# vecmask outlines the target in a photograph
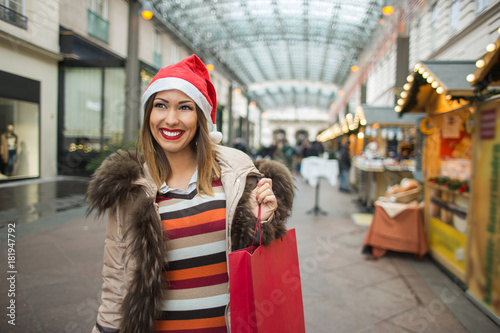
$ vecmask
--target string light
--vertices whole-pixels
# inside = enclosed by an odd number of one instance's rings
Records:
[[[496,50],[496,45],[493,43],[491,43],[486,46],[486,51],[488,52],[492,52]]]

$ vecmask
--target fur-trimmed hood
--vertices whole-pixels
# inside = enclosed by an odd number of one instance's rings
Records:
[[[116,302],[121,304],[120,314],[115,315],[120,319],[109,321],[123,332],[149,332],[154,330],[154,321],[161,304],[161,291],[164,283],[162,271],[165,258],[163,240],[162,224],[155,201],[157,188],[152,180],[146,167],[141,165],[135,152],[120,151],[109,156],[94,174],[89,184],[87,195],[89,206],[89,213],[95,210],[99,214],[110,211],[110,218],[117,220],[118,227],[123,229],[123,240],[126,245],[121,252],[121,258],[113,258],[112,262],[122,262],[126,272],[127,263],[131,263],[126,278],[113,276],[111,281],[131,280],[122,282],[127,295],[103,295],[103,302],[116,297]],[[262,244],[267,245],[274,239],[282,237],[286,234],[285,222],[291,213],[293,201],[294,187],[293,177],[285,166],[275,161],[261,160],[252,162],[248,156],[240,151],[231,148],[216,146],[217,160],[221,168],[222,180],[225,191],[234,197],[225,198],[229,204],[232,200],[236,203],[233,207],[226,207],[230,234],[228,251],[249,246],[254,238],[256,218],[253,214],[249,202],[251,192],[255,187],[260,177],[272,178],[273,190],[279,204],[272,221],[262,224]],[[242,179],[246,185],[236,192],[236,183]],[[126,211],[118,219],[117,215],[122,210]]]

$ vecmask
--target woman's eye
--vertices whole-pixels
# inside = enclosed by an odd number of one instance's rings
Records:
[[[180,108],[180,110],[193,110],[194,108],[192,106],[188,105],[182,105]]]
[[[166,105],[163,103],[155,103],[154,106],[156,108],[166,108]]]

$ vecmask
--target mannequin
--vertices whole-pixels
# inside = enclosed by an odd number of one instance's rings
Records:
[[[12,176],[14,171],[14,166],[17,160],[18,144],[18,138],[14,131],[14,126],[10,123],[7,127],[7,131],[1,135],[0,155],[5,166],[5,176]]]

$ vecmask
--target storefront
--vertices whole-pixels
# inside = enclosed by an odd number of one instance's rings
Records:
[[[59,136],[58,145],[59,175],[87,175],[86,166],[90,161],[98,156],[100,152],[109,148],[109,146],[121,144],[124,124],[125,88],[125,71],[123,59],[87,41],[68,30],[61,30],[61,51],[66,57],[60,64],[59,83]]]
[[[8,72],[0,71],[0,180],[3,181],[26,178],[34,178],[40,176],[40,81],[34,80],[16,75]]]

